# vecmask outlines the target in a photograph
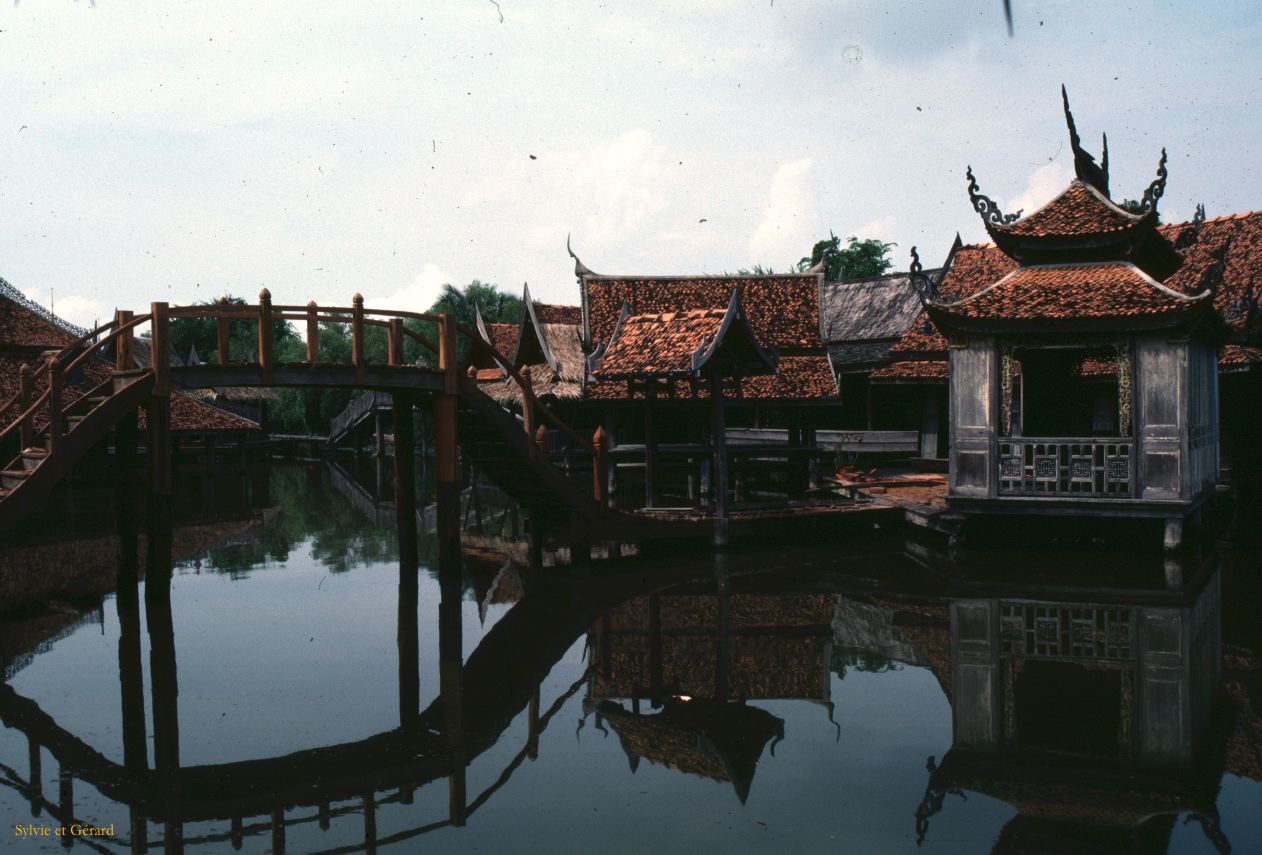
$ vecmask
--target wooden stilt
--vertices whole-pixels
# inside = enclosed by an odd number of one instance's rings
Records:
[[[467,763],[467,751],[464,735],[463,706],[463,660],[462,591],[461,580],[455,575],[440,576],[439,650],[440,668],[440,692],[443,702],[445,726],[452,763],[449,781],[449,818],[452,825],[459,827],[465,825],[467,805],[465,772]]]
[[[286,847],[286,831],[284,821],[284,807],[278,807],[273,810],[271,814],[271,825],[272,851],[273,855],[283,855]]]
[[[538,750],[540,730],[540,692],[537,686],[528,704],[527,729],[527,757],[531,760],[538,759]]]
[[[59,806],[62,817],[63,829],[73,823],[74,811],[73,786],[73,772],[63,764],[59,771]],[[60,837],[62,847],[68,849],[73,845],[73,838],[66,829]]]
[[[458,377],[455,320],[450,314],[443,314],[440,321],[439,352],[439,368],[443,373],[443,391],[434,400],[436,446],[435,451],[437,522],[440,572],[459,572],[460,526],[460,495],[458,445]]]
[[[42,755],[41,748],[36,739],[28,734],[28,766],[29,770],[28,785],[28,796],[32,817],[39,817],[42,812]]]
[[[713,482],[715,512],[713,542],[716,547],[725,547],[728,543],[728,455],[723,398],[722,378],[717,373],[710,376],[710,388],[712,404],[712,426],[711,435],[714,446],[714,463]]]
[[[645,451],[644,464],[644,476],[645,486],[644,507],[651,508],[655,506],[656,488],[655,480],[656,470],[656,443],[653,401],[650,399],[645,402],[644,419]]]

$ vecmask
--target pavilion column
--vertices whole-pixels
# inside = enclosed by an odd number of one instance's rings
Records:
[[[146,410],[147,428],[146,445],[149,481],[149,501],[147,505],[149,562],[152,568],[156,552],[159,568],[165,563],[168,584],[170,574],[172,467],[171,455],[169,329],[168,308],[167,303],[152,303],[151,308],[151,364],[155,382]]]
[[[714,460],[713,485],[715,504],[713,544],[722,547],[728,545],[728,452],[726,433],[722,378],[718,373],[712,373],[709,378],[712,407],[712,440],[714,444]]]
[[[654,400],[650,397],[646,399],[644,415],[644,437],[645,445],[644,468],[644,478],[645,490],[644,507],[651,508],[655,505],[656,440],[654,418]]]
[[[439,343],[439,369],[443,375],[443,389],[434,402],[435,424],[435,450],[437,525],[439,548],[440,572],[459,572],[460,528],[460,497],[458,431],[457,427],[459,380],[457,368],[456,332],[454,317],[448,314],[441,316]]]
[[[721,717],[729,695],[729,644],[731,603],[730,598],[730,583],[726,557],[719,555],[716,561],[716,583],[717,605],[715,689],[715,699]]]
[[[377,458],[381,458],[385,456],[386,450],[385,446],[384,419],[384,412],[378,408],[374,414],[374,453]],[[397,432],[396,434],[396,445],[398,441]]]

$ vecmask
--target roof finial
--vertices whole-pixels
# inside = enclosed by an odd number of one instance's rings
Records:
[[[1004,215],[996,203],[986,196],[979,192],[979,186],[969,165],[966,171],[966,176],[969,181],[968,191],[972,205],[988,225],[1008,225],[1015,222],[1020,218],[1022,211],[1018,210],[1015,214]]]
[[[1198,203],[1192,220],[1189,227],[1182,229],[1174,244],[1176,251],[1182,252],[1198,242],[1206,215],[1204,204]]]
[[[1066,121],[1069,132],[1071,145],[1074,154],[1075,172],[1078,179],[1094,187],[1107,197],[1109,196],[1108,162],[1107,155],[1107,139],[1105,139],[1105,147],[1103,155],[1103,166],[1097,164],[1093,155],[1083,149],[1069,104],[1066,87],[1062,83],[1062,97]]]
[[[910,252],[912,262],[909,271],[910,283],[923,305],[938,298],[936,284],[932,277],[923,273],[923,267],[918,254],[917,248],[913,246]]]
[[[1165,187],[1168,174],[1166,166],[1167,160],[1167,153],[1163,146],[1157,172],[1157,177],[1145,191],[1141,203],[1141,208],[1144,213],[1152,212],[1156,207],[1159,200],[1164,194]]]
[[[581,278],[586,275],[594,275],[594,272],[587,267],[578,257],[573,251],[570,244],[570,236],[567,232],[567,239],[566,243],[567,253],[575,260],[575,276]]]

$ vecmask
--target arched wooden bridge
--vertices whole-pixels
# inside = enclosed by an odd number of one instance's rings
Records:
[[[151,490],[159,494],[170,491],[169,401],[172,389],[218,386],[305,387],[351,387],[388,392],[409,417],[413,400],[428,399],[433,405],[440,537],[444,535],[444,503],[450,506],[449,536],[458,529],[454,496],[459,490],[458,447],[495,483],[549,530],[581,533],[583,540],[635,540],[657,536],[675,537],[690,534],[675,526],[608,510],[604,431],[590,440],[581,436],[534,396],[530,381],[478,333],[449,316],[366,308],[358,294],[350,307],[273,305],[265,289],[258,305],[213,304],[176,307],[154,302],[146,315],[126,311],[59,351],[44,353],[42,365],[23,370],[18,393],[0,406],[0,443],[16,443],[20,450],[0,473],[0,531],[10,527],[34,508],[88,451],[141,407],[146,413]],[[526,405],[521,417],[505,409],[478,389],[460,366],[458,337],[466,338],[465,354],[488,353],[520,387]],[[218,364],[181,366],[170,363],[170,321],[174,318],[212,319],[218,326]],[[536,433],[550,426],[592,459],[595,476],[590,487],[579,485],[554,468],[536,445]],[[306,359],[300,362],[276,362],[272,338],[276,320],[306,325]],[[352,352],[347,363],[322,362],[318,351],[321,324],[348,325]],[[232,361],[229,355],[229,324],[244,322],[258,325],[257,362]],[[385,363],[370,363],[365,354],[365,338],[369,329],[385,330],[388,354]],[[139,365],[134,357],[136,329],[147,324],[150,330],[150,365]],[[404,360],[405,342],[410,339],[435,356],[436,367]],[[408,321],[431,322],[439,329],[437,343],[406,325]],[[75,398],[69,393],[64,379],[82,375],[87,391]],[[410,465],[412,449],[408,444],[396,466]]]

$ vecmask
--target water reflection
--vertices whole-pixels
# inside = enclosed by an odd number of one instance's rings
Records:
[[[737,810],[756,810],[863,783],[841,755],[858,723],[837,714],[846,693],[891,691],[913,672],[930,674],[932,691],[949,701],[950,737],[939,753],[918,755],[923,770],[901,799],[850,821],[879,827],[887,850],[953,843],[943,829],[978,824],[961,851],[1181,851],[1194,829],[1201,846],[1229,852],[1229,829],[1217,801],[1223,773],[1257,781],[1258,660],[1251,628],[1223,643],[1224,573],[1215,555],[1110,574],[1108,587],[1086,585],[1075,572],[1054,580],[1039,567],[1003,579],[995,555],[919,566],[897,552],[855,561],[757,555],[623,562],[594,570],[545,572],[524,586],[522,569],[501,557],[475,555],[463,572],[425,567],[394,552],[387,622],[393,623],[397,725],[359,738],[233,761],[182,763],[190,744],[201,757],[205,718],[182,710],[182,671],[206,642],[181,626],[182,589],[164,533],[150,530],[142,567],[140,544],[122,517],[116,562],[117,688],[121,723],[116,745],[92,745],[95,734],[73,732],[9,684],[42,651],[57,654],[36,631],[0,635],[6,664],[0,720],[24,736],[26,758],[0,756],[0,782],[21,796],[32,816],[62,823],[119,817],[110,846],[138,852],[258,844],[272,849],[367,851],[437,833],[475,834],[480,822],[502,828],[504,803],[528,797],[512,780],[533,762],[553,771],[546,795],[561,810],[576,799],[605,804],[602,793],[569,790],[566,780],[616,746],[623,770],[606,772],[611,793],[628,773],[671,798],[688,782],[713,782]],[[395,547],[346,515],[347,501],[326,486],[314,497],[310,472],[296,468],[277,470],[264,494],[276,509],[245,561],[238,542],[204,555],[200,567],[247,586],[257,568],[276,564],[278,543],[328,568],[320,537]],[[542,748],[547,727],[563,714],[579,727],[577,741]],[[911,724],[871,722],[893,745],[912,744]],[[979,815],[980,795],[1005,803],[1008,813]],[[274,658],[302,663],[303,648],[280,647]],[[56,794],[44,789],[50,757],[57,772]],[[816,758],[784,751],[809,744]]]

